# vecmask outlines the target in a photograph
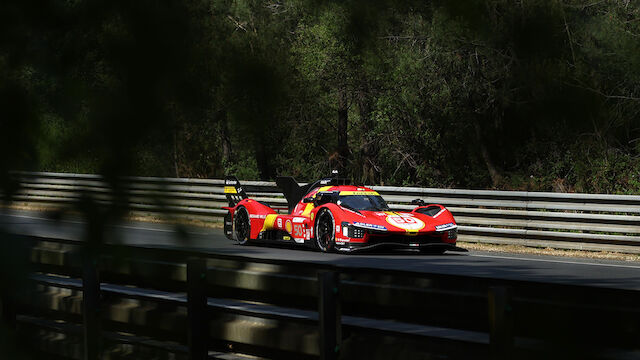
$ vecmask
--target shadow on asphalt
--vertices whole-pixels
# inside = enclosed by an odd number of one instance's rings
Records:
[[[448,251],[443,254],[431,253],[423,253],[417,250],[411,249],[380,249],[375,248],[371,249],[348,252],[333,251],[331,254],[339,254],[351,256],[366,255],[395,255],[429,257],[440,257],[461,256],[465,253],[455,252],[450,252]],[[295,245],[282,243],[254,242],[248,245],[233,244],[236,246],[243,248],[257,247],[258,248],[271,248],[287,250],[293,250],[318,253],[321,254],[319,250],[307,245]]]

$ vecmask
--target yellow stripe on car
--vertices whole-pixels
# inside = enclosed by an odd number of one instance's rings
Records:
[[[305,208],[301,215],[304,216],[308,217],[313,209],[314,209],[314,205],[312,203],[308,203]]]
[[[278,215],[279,214],[267,214],[261,232],[264,231],[270,230],[274,228],[274,224]]]

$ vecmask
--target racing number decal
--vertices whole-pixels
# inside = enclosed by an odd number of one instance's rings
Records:
[[[294,224],[293,227],[293,237],[298,238],[304,238],[304,233],[303,229],[302,224]]]
[[[408,216],[404,216],[397,214],[399,215],[390,215],[386,217],[386,221],[390,224],[396,227],[409,231],[415,231],[420,230],[425,227],[425,223],[419,219],[412,217]]]

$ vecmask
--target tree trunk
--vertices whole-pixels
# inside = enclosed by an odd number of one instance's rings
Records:
[[[221,135],[222,149],[223,161],[228,163],[231,159],[231,143],[228,131],[227,119],[226,112],[223,112],[220,117],[221,125],[220,130],[221,128]]]
[[[363,184],[375,184],[377,170],[375,167],[374,162],[377,153],[376,144],[372,140],[369,135],[373,126],[371,119],[371,99],[368,88],[366,85],[366,81],[363,81],[362,89],[359,91],[357,99],[358,109],[360,116],[360,121],[362,129],[362,133],[366,136],[361,140],[360,149],[362,172],[360,179]]]
[[[348,110],[347,93],[346,89],[343,88],[339,90],[338,97],[338,115],[337,130],[338,144],[339,166],[339,170],[342,174],[346,169],[346,165],[349,155],[349,150],[347,140],[348,118]]]
[[[178,152],[177,137],[177,133],[178,131],[176,127],[174,127],[173,140],[173,159],[174,165],[175,177],[178,178],[180,177],[178,163]]]
[[[265,139],[256,139],[255,149],[255,156],[258,169],[260,176],[261,180],[267,180],[271,178],[273,174],[271,172],[270,159],[271,159],[268,155],[268,150],[265,144]]]
[[[477,140],[480,148],[480,152],[483,159],[490,175],[492,182],[492,184],[494,187],[498,185],[502,179],[501,175],[493,163],[487,148],[485,145],[485,140],[482,134],[482,130],[478,120],[474,115],[473,119],[473,123]]]

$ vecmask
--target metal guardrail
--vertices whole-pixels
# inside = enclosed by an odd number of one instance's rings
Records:
[[[234,352],[274,359],[410,359],[437,358],[460,359],[623,359],[636,357],[640,349],[637,340],[640,335],[640,292],[574,285],[558,285],[524,281],[309,263],[287,260],[266,260],[234,255],[199,253],[195,251],[119,245],[104,245],[91,251],[80,242],[24,236],[16,236],[7,240],[14,246],[24,245],[28,250],[21,253],[31,261],[30,285],[21,292],[10,292],[2,299],[4,320],[14,325],[21,336],[36,338],[42,352],[65,358],[97,359],[107,351],[119,352],[118,344],[129,344],[133,352],[123,358],[167,358],[204,359],[213,352]]]
[[[411,209],[410,201],[418,197],[429,203],[437,203],[448,206],[459,225],[459,237],[461,241],[500,244],[510,244],[553,248],[640,253],[640,196],[634,195],[584,194],[566,193],[447,189],[381,186],[371,186],[385,198],[392,209],[403,210]],[[143,177],[122,178],[120,184],[128,197],[128,205],[134,214],[150,215],[167,214],[177,217],[207,221],[221,221],[225,211],[220,208],[227,204],[223,191],[223,180]],[[37,204],[49,207],[69,206],[78,201],[84,196],[90,196],[99,202],[111,202],[115,197],[113,190],[97,175],[53,173],[16,172],[16,176],[21,187],[13,199],[17,203]],[[280,207],[286,207],[286,201],[274,182],[241,181],[251,198]]]

